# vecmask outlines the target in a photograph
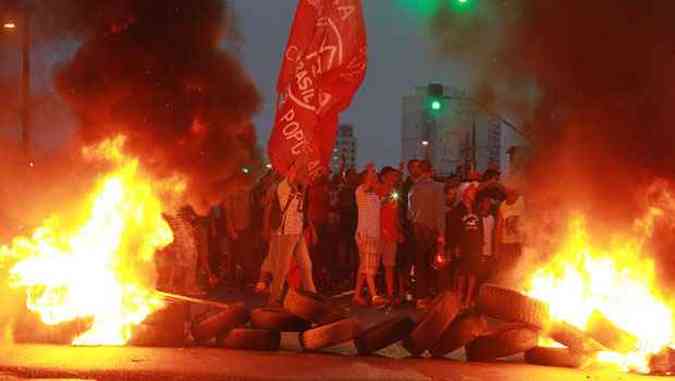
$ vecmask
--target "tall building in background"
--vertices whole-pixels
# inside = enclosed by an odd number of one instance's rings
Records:
[[[500,121],[480,111],[464,92],[454,88],[434,83],[428,85],[417,87],[413,93],[402,98],[402,115],[401,138],[402,149],[401,158],[406,161],[413,159],[428,159],[432,164],[437,174],[441,176],[453,175],[457,169],[472,165],[481,172],[491,166],[505,170],[507,164],[505,159],[506,155],[503,136],[504,129]]]
[[[354,126],[347,124],[343,124],[338,126],[336,142],[331,160],[331,169],[334,173],[340,170],[343,160],[345,165],[345,169],[353,168],[356,166],[357,154],[357,140],[354,131]]]

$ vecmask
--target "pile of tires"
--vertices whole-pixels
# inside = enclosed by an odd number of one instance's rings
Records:
[[[243,304],[220,305],[193,320],[190,331],[193,342],[199,345],[214,345],[235,350],[276,351],[280,349],[283,332],[297,332],[300,347],[307,352],[322,351],[339,345],[352,344],[359,355],[370,355],[399,342],[412,355],[442,357],[462,349],[468,361],[490,362],[521,354],[526,362],[538,365],[577,368],[582,368],[591,363],[597,352],[609,350],[623,352],[634,350],[637,339],[622,331],[599,313],[594,314],[586,332],[566,323],[552,319],[547,303],[529,297],[517,291],[491,284],[485,284],[480,287],[474,308],[466,309],[457,293],[447,292],[438,295],[427,312],[417,322],[406,316],[388,318],[364,330],[357,321],[332,303],[330,299],[311,292],[290,290],[284,299],[283,307],[247,310]],[[144,330],[132,343],[143,345],[152,342],[175,344],[182,340],[179,333],[169,337],[152,328],[159,322],[171,321],[177,331],[186,318],[183,306],[175,305],[147,320],[142,326]],[[667,369],[675,362],[675,350],[653,358],[660,368]],[[539,346],[543,336],[558,343],[558,348]]]
[[[468,361],[490,361],[523,352],[525,361],[531,364],[561,367],[582,368],[588,365],[596,352],[608,349],[592,334],[588,334],[569,324],[552,319],[547,303],[531,298],[516,291],[490,284],[485,284],[480,288],[477,303],[477,310],[486,316],[515,324],[506,326],[478,337],[466,346],[466,353]],[[544,347],[538,345],[540,337],[546,337],[558,343],[561,347]],[[623,348],[630,345],[630,338],[623,337],[614,341]],[[604,329],[608,323],[604,320],[599,323]],[[600,331],[606,334],[610,329]]]
[[[521,354],[528,363],[542,365],[577,368],[587,366],[595,353],[606,349],[607,343],[612,343],[616,348],[629,349],[634,342],[631,338],[620,334],[610,335],[609,332],[617,332],[607,321],[596,317],[599,335],[603,340],[582,331],[571,325],[552,320],[547,303],[529,297],[517,291],[491,284],[485,284],[480,287],[474,308],[466,309],[460,304],[460,298],[451,292],[440,295],[434,302],[432,307],[426,314],[411,330],[409,335],[403,340],[404,346],[412,355],[417,356],[428,354],[435,357],[442,357],[464,348],[467,361],[478,362],[490,362]],[[552,348],[539,346],[540,340],[543,336],[559,343],[560,347]]]

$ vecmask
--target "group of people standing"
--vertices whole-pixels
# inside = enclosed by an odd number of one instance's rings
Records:
[[[435,178],[430,162],[422,160],[413,160],[396,168],[387,165],[378,172],[371,163],[363,172],[346,171],[311,182],[303,166],[293,165],[283,177],[271,172],[258,182],[256,190],[211,216],[206,241],[217,243],[234,238],[246,238],[238,245],[211,245],[201,257],[201,263],[208,263],[207,278],[213,287],[241,263],[247,263],[244,282],[254,280],[256,292],[269,293],[269,305],[280,305],[286,285],[314,292],[331,293],[344,286],[344,279],[353,284],[353,305],[378,307],[414,301],[418,308],[427,308],[436,293],[454,288],[463,295],[465,304],[471,304],[478,285],[494,276],[496,272],[509,270],[520,256],[523,240],[521,221],[524,211],[524,198],[514,189],[508,189],[501,185],[498,170],[488,169],[482,175],[476,172],[444,179]],[[243,219],[231,211],[244,205],[258,209],[249,216],[250,229],[238,231],[236,222],[227,219]],[[225,235],[221,234],[212,226],[226,226]],[[184,245],[173,243],[177,251],[185,250]],[[230,263],[225,268],[216,263]]]

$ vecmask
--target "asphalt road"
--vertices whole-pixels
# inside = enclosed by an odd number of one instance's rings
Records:
[[[508,363],[481,364],[439,359],[395,359],[383,357],[358,357],[339,354],[301,354],[288,351],[270,353],[234,351],[217,348],[191,348],[187,349],[126,347],[80,347],[33,345],[16,345],[0,347],[0,372],[28,378],[70,378],[104,380],[316,380],[324,381],[343,380],[408,380],[412,381],[431,380],[473,381],[486,380],[520,381],[525,380],[574,381],[619,381],[664,380],[660,378],[624,374],[608,371],[581,371]]]

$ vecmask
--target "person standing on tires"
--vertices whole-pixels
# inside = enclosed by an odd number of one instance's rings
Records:
[[[308,226],[306,212],[306,185],[308,181],[305,171],[298,163],[294,163],[289,169],[285,179],[278,184],[277,195],[281,212],[281,223],[275,234],[278,234],[273,252],[271,258],[274,274],[268,303],[273,306],[280,305],[284,286],[293,260],[295,260],[300,269],[303,289],[307,291],[316,292],[316,288],[312,275],[312,266],[305,238],[304,230]]]
[[[431,300],[432,285],[435,279],[432,264],[437,244],[443,244],[445,229],[445,198],[444,185],[433,180],[431,164],[425,160],[419,163],[420,177],[411,190],[409,198],[409,219],[412,224],[415,249],[415,262],[416,296],[418,308],[425,308],[429,307]]]
[[[372,305],[378,307],[386,304],[386,300],[378,294],[375,282],[375,277],[379,268],[381,257],[381,186],[373,165],[369,164],[363,176],[362,184],[356,189],[355,195],[358,213],[358,221],[356,233],[356,241],[359,253],[359,265],[357,273],[353,300],[354,304],[364,306],[368,304],[361,294],[365,282],[370,293]]]

